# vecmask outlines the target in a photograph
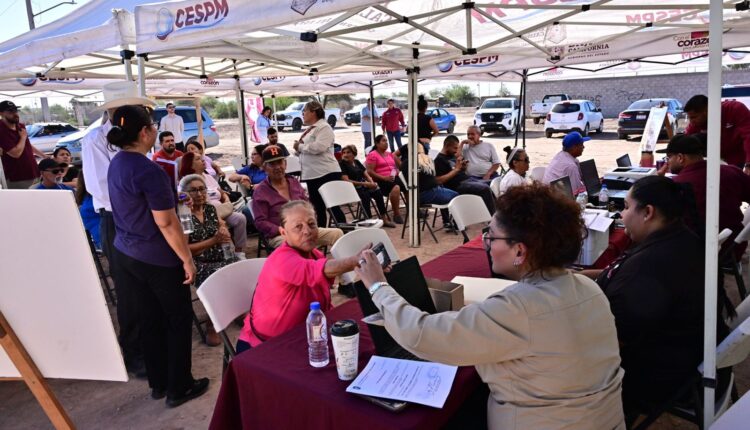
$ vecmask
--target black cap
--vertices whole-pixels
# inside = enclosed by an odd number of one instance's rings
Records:
[[[19,107],[15,105],[16,104],[9,100],[5,100],[5,101],[0,102],[0,112],[10,111],[14,112],[18,111]]]
[[[289,156],[287,149],[283,146],[272,145],[268,145],[262,152],[262,159],[264,163],[272,162],[277,160],[284,159]]]
[[[694,135],[676,134],[670,141],[665,149],[654,151],[657,153],[678,154],[676,153],[686,154],[705,155],[706,151],[706,144]]]
[[[40,161],[38,165],[39,171],[43,171],[55,168],[63,168],[67,167],[67,163],[59,163],[57,162],[53,159],[49,158],[45,158]]]

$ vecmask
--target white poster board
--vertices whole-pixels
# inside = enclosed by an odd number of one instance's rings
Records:
[[[650,111],[641,141],[641,152],[654,152],[656,148],[656,144],[667,114],[667,107],[652,107]]]
[[[127,375],[115,332],[73,193],[61,190],[1,190],[0,195],[0,211],[2,218],[0,225],[0,310],[45,378],[58,378],[96,380],[127,381]],[[20,377],[19,373],[0,346],[0,377]]]

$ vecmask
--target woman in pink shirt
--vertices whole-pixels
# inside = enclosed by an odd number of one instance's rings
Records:
[[[375,137],[375,142],[373,150],[367,155],[366,160],[367,173],[373,178],[378,185],[383,195],[387,195],[390,200],[394,212],[393,221],[398,224],[402,224],[403,220],[398,210],[400,206],[400,181],[398,178],[398,168],[392,154],[388,150],[388,143],[387,138],[383,135],[379,135]]]
[[[285,242],[271,254],[264,265],[259,277],[252,304],[239,337],[236,349],[238,353],[256,346],[269,339],[284,333],[295,326],[304,323],[311,302],[319,301],[323,312],[332,308],[330,289],[336,276],[353,270],[358,265],[359,254],[344,259],[328,259],[317,249],[318,231],[314,209],[310,203],[301,200],[287,202],[281,209],[281,223],[279,230]]]

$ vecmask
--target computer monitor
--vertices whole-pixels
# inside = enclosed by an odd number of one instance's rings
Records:
[[[630,160],[629,154],[626,154],[616,159],[616,162],[618,167],[631,167],[632,165],[631,158]]]
[[[580,166],[582,180],[585,186],[587,194],[591,197],[597,195],[601,189],[601,185],[598,174],[598,173],[594,159],[591,159],[580,162],[579,166]]]
[[[559,191],[565,196],[572,198],[574,198],[571,182],[569,176],[565,176],[550,182],[550,186],[554,189]]]

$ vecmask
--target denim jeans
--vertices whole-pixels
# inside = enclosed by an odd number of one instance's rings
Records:
[[[401,138],[401,132],[398,130],[395,131],[386,131],[387,136],[389,144],[390,150],[392,153],[395,152],[394,143],[394,138],[399,149],[402,147]]]
[[[436,187],[420,193],[420,204],[447,204],[455,197],[459,195],[456,191],[440,186]],[[448,209],[443,209],[441,212],[441,216],[445,225],[449,223]]]
[[[364,145],[365,151],[368,147],[372,146],[372,134],[373,133],[369,132],[362,131],[364,141]]]

